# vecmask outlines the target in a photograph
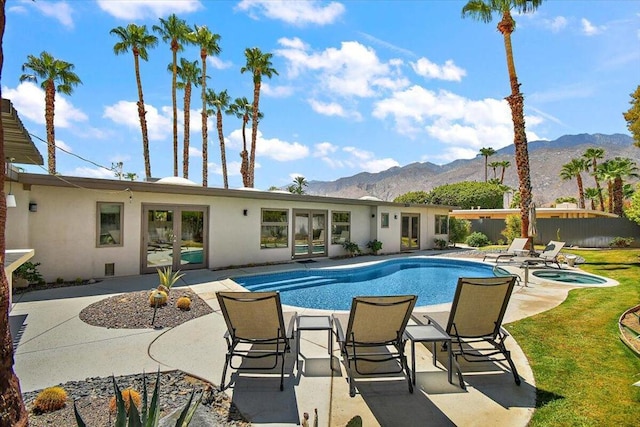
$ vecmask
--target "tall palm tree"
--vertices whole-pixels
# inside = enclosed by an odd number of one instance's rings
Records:
[[[588,187],[584,189],[584,194],[586,199],[590,200],[590,206],[591,210],[595,210],[596,209],[595,205],[595,201],[599,199],[600,196],[601,198],[601,192],[597,189],[593,187]]]
[[[500,184],[503,184],[505,173],[506,169],[511,166],[511,165],[510,161],[506,160],[499,162],[502,169],[501,168],[501,173]]]
[[[597,171],[598,179],[602,182],[606,182],[607,186],[607,212],[613,213],[613,183],[615,176],[615,169],[613,163],[609,160],[605,161],[605,162],[598,164]]]
[[[250,119],[250,115],[253,107],[246,97],[241,98],[236,98],[229,108],[230,113],[242,120],[242,126],[243,148],[240,154],[241,160],[241,167],[240,171],[242,176],[244,187],[249,187],[250,183],[249,172],[249,156],[247,148],[246,131],[246,126]],[[259,119],[263,116],[259,113]]]
[[[259,101],[262,78],[263,75],[270,79],[274,74],[278,76],[278,72],[272,67],[271,59],[273,55],[270,53],[264,53],[258,48],[245,48],[246,65],[241,68],[241,73],[251,72],[253,76],[254,90],[254,95],[252,109],[252,130],[251,149],[248,168],[249,184],[250,189],[254,187],[256,142],[259,118]]]
[[[493,148],[489,147],[487,148],[483,147],[482,149],[481,147],[479,154],[483,156],[484,158],[484,168],[485,182],[489,181],[488,180],[488,157],[493,155],[497,153],[496,152]]]
[[[520,85],[518,81],[512,51],[511,35],[515,29],[516,24],[511,14],[511,10],[522,13],[535,11],[541,4],[543,0],[470,0],[462,9],[463,17],[470,16],[485,23],[490,23],[495,13],[502,17],[497,26],[498,30],[503,36],[511,90],[511,94],[506,98],[511,110],[514,130],[514,136],[515,158],[519,182],[521,227],[521,235],[526,238],[529,224],[529,207],[532,199],[529,161],[524,116],[524,99],[520,91]]]
[[[220,142],[221,162],[222,167],[224,188],[228,189],[228,175],[227,168],[225,144],[223,130],[222,112],[224,111],[228,114],[228,110],[230,102],[230,98],[226,90],[216,93],[213,89],[208,89],[207,96],[207,104],[215,108],[216,119],[219,142]]]
[[[21,427],[28,425],[28,415],[22,397],[19,380],[14,371],[14,348],[9,326],[9,286],[4,267],[0,272],[0,393],[0,412],[3,416],[2,424]],[[5,194],[0,194],[0,261],[4,266],[6,245],[5,234],[7,211]],[[1,1],[0,6],[0,77],[2,73],[3,63],[4,62],[3,39],[6,21],[5,8],[5,1]],[[0,158],[5,160],[4,139],[4,130],[0,119]],[[0,171],[0,189],[4,189],[5,175],[5,170],[3,166]],[[0,99],[2,94],[0,84]]]
[[[501,164],[501,162],[495,161],[488,164],[488,166],[492,169],[493,173],[493,178],[496,179],[497,179],[496,171],[497,169]]]
[[[177,101],[176,97],[177,79],[177,52],[184,50],[184,43],[191,43],[191,29],[184,20],[180,19],[173,13],[166,19],[160,18],[160,25],[155,25],[152,27],[159,35],[165,43],[170,43],[170,48],[172,52],[172,98],[173,120],[173,162],[174,176],[178,176],[178,161],[177,118]]]
[[[596,190],[598,191],[600,207],[600,211],[604,211],[604,201],[601,188],[600,183],[597,172],[598,166],[597,159],[604,159],[604,149],[600,148],[588,148],[583,155],[583,157],[590,161],[591,171],[590,171],[594,178],[596,186]]]
[[[189,171],[189,154],[190,132],[190,109],[192,85],[197,87],[199,84],[199,78],[201,71],[197,60],[192,62],[185,59],[186,58],[181,58],[180,65],[177,69],[177,75],[180,77],[181,81],[177,83],[177,88],[184,90],[184,128],[183,135],[184,139],[183,146],[183,177],[188,179]]]
[[[579,200],[579,208],[585,208],[585,203],[584,190],[582,178],[581,173],[587,170],[588,166],[586,160],[582,158],[578,159],[573,159],[569,162],[563,165],[560,172],[560,177],[564,180],[570,180],[574,178],[577,180]]]
[[[37,82],[39,78],[42,80],[41,87],[45,92],[45,118],[47,135],[48,157],[48,170],[49,174],[56,175],[56,150],[54,121],[55,107],[55,94],[57,92],[67,95],[72,95],[74,87],[82,83],[78,75],[73,72],[74,65],[65,61],[57,59],[44,50],[39,57],[28,55],[27,62],[22,65],[22,72],[30,70],[29,74],[21,74],[20,81],[30,81]]]
[[[138,94],[138,100],[137,105],[142,135],[143,153],[145,168],[145,174],[147,179],[152,177],[151,172],[148,133],[142,85],[140,76],[139,59],[146,61],[148,60],[148,54],[147,49],[157,46],[158,42],[157,37],[148,33],[145,25],[138,26],[132,23],[124,27],[120,26],[111,30],[109,33],[118,37],[121,40],[114,45],[114,53],[117,55],[126,53],[131,49],[134,60],[134,68]]]
[[[612,195],[609,197],[613,199],[613,213],[619,216],[623,216],[624,188],[624,180],[631,177],[636,178],[638,177],[638,169],[635,162],[628,158],[616,157],[605,162],[608,175],[613,178],[612,189]]]
[[[288,186],[288,190],[290,193],[299,194],[305,194],[306,192],[303,188],[308,186],[308,182],[305,177],[301,176],[296,176],[293,181],[292,185]]]
[[[195,30],[192,34],[192,39],[194,43],[200,47],[200,54],[202,65],[201,89],[202,113],[201,111],[202,127],[202,158],[203,156],[202,185],[208,187],[208,124],[207,101],[206,78],[207,80],[207,55],[219,55],[221,50],[218,44],[220,39],[220,35],[212,33],[206,26],[201,26],[195,25]]]

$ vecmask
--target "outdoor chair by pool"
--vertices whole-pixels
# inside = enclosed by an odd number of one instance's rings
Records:
[[[551,263],[555,263],[560,269],[560,263],[558,259],[558,256],[561,250],[564,246],[565,242],[554,241],[550,241],[542,252],[537,256],[546,267]]]
[[[509,352],[504,345],[504,341],[509,335],[501,325],[515,282],[515,277],[508,276],[504,277],[474,278],[459,278],[455,294],[445,328],[431,315],[424,315],[428,322],[451,336],[452,340],[452,351],[456,359],[461,356],[468,362],[507,361],[515,379],[516,384],[520,385],[521,380]]]
[[[280,390],[283,390],[285,355],[290,352],[290,342],[293,337],[293,328],[297,314],[294,312],[286,328],[281,304],[279,292],[221,292],[216,293],[227,327],[224,337],[227,343],[227,350],[220,388],[224,390],[226,373],[228,367],[238,370],[256,370],[275,369],[278,364],[278,359],[281,358],[280,377]],[[261,359],[273,356],[274,360],[273,366],[261,367],[241,366],[245,359]],[[239,357],[242,363],[236,367],[232,364],[234,357]]]
[[[418,296],[412,295],[402,295],[400,296],[361,296],[353,298],[348,322],[344,331],[339,318],[334,314],[338,343],[346,364],[351,397],[355,397],[355,388],[353,371],[364,376],[383,376],[391,374],[401,374],[407,378],[409,390],[413,394],[413,387],[410,373],[404,349],[405,341],[403,337],[404,331],[416,302]],[[380,369],[366,369],[377,363],[383,364]]]
[[[514,238],[509,247],[503,252],[492,253],[488,253],[483,257],[483,261],[488,260],[497,263],[501,261],[508,261],[512,258],[519,255],[523,252],[528,241],[528,238]]]

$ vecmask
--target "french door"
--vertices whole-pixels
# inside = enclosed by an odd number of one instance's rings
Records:
[[[419,235],[419,220],[420,218],[419,214],[401,214],[401,250],[417,250],[420,248]]]
[[[142,265],[140,270],[144,273],[155,272],[158,268],[171,267],[174,271],[191,269],[206,268],[207,264],[208,243],[208,208],[201,206],[167,205],[143,205],[142,238]]]
[[[292,258],[303,258],[314,256],[326,256],[327,252],[327,234],[326,230],[327,218],[327,211],[299,210],[294,209],[294,228],[292,250]]]

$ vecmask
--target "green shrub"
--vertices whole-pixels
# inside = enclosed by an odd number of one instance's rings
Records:
[[[41,264],[27,261],[17,268],[13,273],[13,276],[26,279],[29,284],[38,283],[44,280],[37,268]]]
[[[350,256],[354,256],[362,251],[360,249],[358,245],[359,244],[350,241],[346,241],[342,243],[342,245],[347,252],[348,252]]]
[[[484,234],[480,232],[474,232],[469,235],[465,241],[466,244],[472,247],[479,247],[488,245],[490,242],[487,236]]]
[[[447,241],[443,239],[435,238],[434,241],[434,245],[435,249],[445,249],[447,246]]]
[[[615,237],[609,244],[610,247],[617,248],[621,248],[628,247],[633,243],[634,239],[632,238]]]
[[[57,279],[56,277],[56,284],[62,284],[64,283],[64,279],[62,277],[58,277]]]
[[[500,233],[507,239],[507,243],[511,243],[514,239],[521,237],[521,224],[522,224],[520,216],[516,215],[508,215],[505,220],[506,228]]]
[[[368,249],[370,249],[373,254],[377,254],[377,252],[381,250],[383,245],[382,242],[381,242],[376,239],[375,239],[371,241],[369,241],[366,245]]]
[[[472,182],[465,181],[457,183],[447,184],[435,188],[429,192],[425,203],[440,205],[458,206],[463,209],[469,209],[479,206],[486,209],[498,209],[503,207],[503,196],[506,187],[494,184],[482,182]]]
[[[449,239],[455,247],[455,243],[461,243],[465,241],[466,237],[470,234],[471,230],[471,222],[467,220],[453,217],[449,217]]]

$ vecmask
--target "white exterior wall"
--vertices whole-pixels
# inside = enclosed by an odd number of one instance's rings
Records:
[[[129,192],[37,185],[32,185],[29,191],[24,190],[22,184],[13,183],[12,192],[16,195],[17,207],[8,209],[6,240],[8,249],[30,248],[35,250],[34,262],[40,262],[39,270],[48,282],[60,277],[67,280],[105,277],[105,264],[114,263],[116,276],[140,274],[141,259],[147,252],[141,247],[144,204],[208,207],[208,267],[213,268],[289,261],[292,257],[293,209],[302,209],[327,211],[326,233],[328,257],[346,255],[341,244],[331,244],[331,214],[334,210],[351,212],[350,237],[366,253],[366,243],[376,238],[384,243],[381,253],[396,253],[400,251],[401,213],[420,213],[420,248],[425,249],[433,247],[435,213],[447,215],[449,209],[434,207],[404,207],[400,206],[323,202],[319,196],[318,201],[300,200],[255,199],[249,191],[246,198],[215,195],[190,195],[139,191]],[[110,247],[97,247],[97,202],[122,202],[124,207],[123,214],[122,246]],[[285,248],[260,249],[261,209],[286,209],[289,213],[289,245]],[[389,213],[389,228],[380,228],[381,212]],[[37,212],[29,212],[29,202],[37,202]]]

